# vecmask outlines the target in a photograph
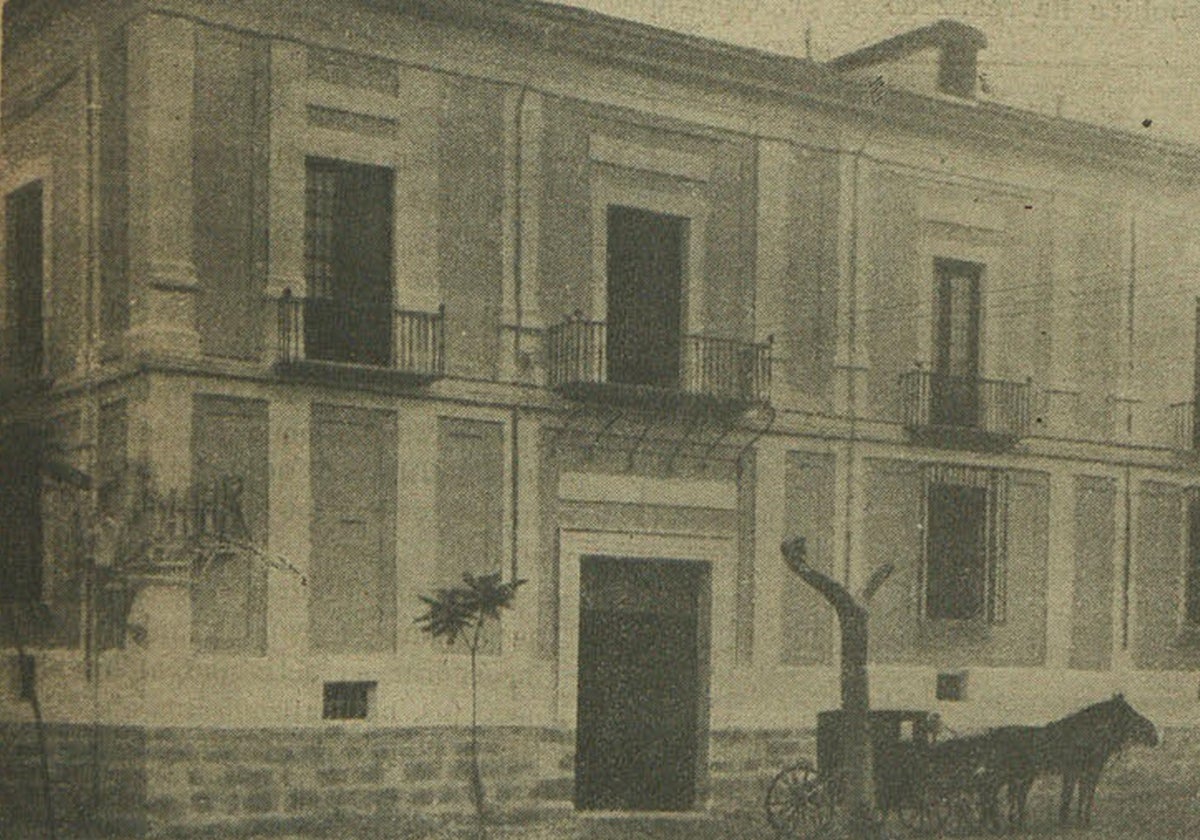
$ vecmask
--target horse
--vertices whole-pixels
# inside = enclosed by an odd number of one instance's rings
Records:
[[[1152,722],[1137,712],[1119,693],[1110,699],[1094,704],[1043,726],[1011,726],[995,728],[987,733],[991,743],[988,770],[996,785],[1003,784],[1007,788],[1010,824],[1024,825],[1026,796],[1035,778],[1043,774],[1061,775],[1063,781],[1059,813],[1059,823],[1066,826],[1070,822],[1072,797],[1076,796],[1076,821],[1083,826],[1089,825],[1098,780],[1109,758],[1131,744],[1154,746],[1158,744],[1158,733]]]
[[[987,780],[992,813],[997,815],[992,824],[994,828],[1000,828],[996,802],[1000,788],[1004,787],[1006,791],[1008,821],[1010,826],[1023,827],[1026,820],[1026,805],[1028,793],[1038,775],[1050,770],[1046,728],[1041,726],[1009,726],[991,728],[983,737],[988,747],[984,776]]]
[[[1139,713],[1118,693],[1109,700],[1094,704],[1046,726],[1045,742],[1050,753],[1047,757],[1062,776],[1063,782],[1059,814],[1060,825],[1069,823],[1072,796],[1077,786],[1076,821],[1083,826],[1089,825],[1096,786],[1103,769],[1110,757],[1132,744],[1154,747],[1159,743],[1158,733],[1153,723]]]

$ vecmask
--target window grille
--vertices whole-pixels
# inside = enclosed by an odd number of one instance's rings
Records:
[[[940,701],[957,702],[966,700],[967,692],[967,674],[964,670],[959,672],[945,672],[937,674],[935,690],[935,698]]]
[[[923,472],[923,508],[924,538],[922,542],[923,558],[919,583],[919,615],[929,619],[985,620],[992,625],[1006,621],[1007,582],[1006,575],[1007,539],[1008,475],[1001,470],[957,464],[934,463],[925,465]],[[963,581],[962,575],[970,571],[938,569],[935,575],[935,563],[941,559],[933,554],[944,549],[948,541],[953,542],[955,534],[937,533],[948,522],[965,528],[975,524],[982,529],[979,548],[982,554],[977,580]],[[931,592],[931,588],[947,586],[948,574],[958,575],[953,581],[974,591],[977,604],[961,613],[945,608],[942,590]],[[979,524],[963,520],[970,515],[968,503],[955,510],[938,510],[937,506],[971,501],[971,494],[963,491],[967,488],[977,489],[983,496]]]
[[[323,719],[335,720],[367,719],[369,710],[370,701],[377,683],[365,682],[328,682],[323,685]]]
[[[307,286],[309,297],[327,298],[332,296],[334,281],[334,232],[338,193],[339,171],[336,165],[330,161],[309,160],[307,167],[306,192],[305,259]]]

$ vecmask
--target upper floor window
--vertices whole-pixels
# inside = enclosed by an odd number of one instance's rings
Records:
[[[43,296],[43,187],[38,180],[17,190],[6,196],[5,269],[8,290],[4,348],[10,373],[20,377],[36,377],[42,373],[44,351],[42,302]]]
[[[320,158],[308,158],[306,172],[305,272],[307,287],[304,323],[305,357],[317,360],[384,366],[390,363],[393,343],[392,268],[393,171],[387,168]]]
[[[1004,574],[1006,499],[1004,475],[993,470],[945,465],[931,465],[925,470],[925,515],[924,614],[928,619],[1002,621],[1004,616]]]
[[[980,285],[982,265],[956,260],[940,259],[935,262],[936,283],[935,339],[931,391],[931,418],[934,426],[973,427],[979,423],[980,309]]]

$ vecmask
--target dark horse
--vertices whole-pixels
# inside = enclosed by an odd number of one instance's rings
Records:
[[[1013,726],[994,729],[988,735],[992,746],[988,759],[990,775],[994,782],[994,792],[1001,784],[1007,787],[1010,822],[1022,826],[1025,816],[1025,801],[1030,787],[1037,776],[1043,774],[1061,775],[1063,782],[1059,814],[1060,824],[1070,822],[1072,797],[1076,795],[1076,821],[1081,825],[1089,825],[1095,790],[1101,773],[1109,758],[1130,744],[1154,746],[1158,743],[1158,734],[1153,724],[1130,705],[1120,693],[1110,699],[1094,704],[1044,726]]]

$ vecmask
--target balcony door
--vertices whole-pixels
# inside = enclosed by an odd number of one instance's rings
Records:
[[[307,164],[306,193],[306,275],[308,294],[305,310],[305,356],[310,359],[376,366],[389,366],[392,353],[392,210],[393,176],[392,169],[310,157]]]
[[[664,388],[677,388],[680,380],[683,304],[682,293],[686,219],[641,209],[610,205],[607,216],[607,378],[608,382]]]
[[[975,427],[979,421],[980,280],[982,267],[977,264],[954,260],[936,260],[936,325],[933,375],[931,385],[931,422],[936,426]]]
[[[9,280],[7,348],[13,374],[23,377],[36,377],[41,374],[43,365],[43,225],[42,210],[43,198],[41,182],[35,182],[8,195],[6,199],[6,270]]]

